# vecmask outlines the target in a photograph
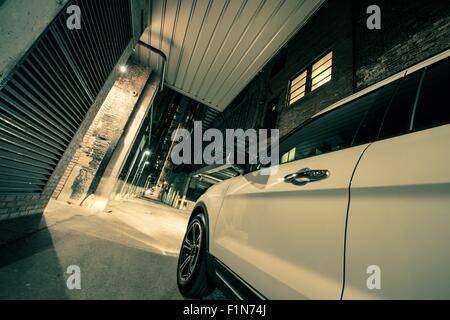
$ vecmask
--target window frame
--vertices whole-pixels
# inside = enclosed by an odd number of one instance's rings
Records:
[[[294,105],[300,101],[301,99],[305,97],[308,92],[309,74],[310,74],[309,69],[310,68],[304,68],[293,77],[289,80],[288,84],[287,101],[288,106],[290,106]],[[305,85],[305,90],[303,96],[298,99],[292,103],[290,102],[291,100],[291,94],[292,82],[297,78],[303,74],[304,73],[306,73],[304,87]]]
[[[419,103],[425,81],[424,81],[426,76],[429,69],[443,61],[450,58],[450,57],[446,57],[408,73],[407,73],[401,78],[402,82],[406,77],[415,73],[423,73],[420,75],[421,79],[418,85],[415,93],[416,99],[413,107],[409,116],[410,125],[408,130],[404,132],[392,135],[386,136],[380,138],[381,133],[383,129],[384,123],[388,115],[390,106],[386,111],[383,120],[379,128],[378,136],[371,143],[382,141],[390,139],[431,129],[443,126],[450,124],[450,121],[445,122],[438,124],[428,126],[421,128],[416,128],[415,126],[417,114],[418,103]],[[396,91],[393,97],[398,93]],[[387,85],[386,83],[383,87]]]
[[[299,103],[302,99],[310,93],[317,90],[333,80],[334,62],[334,52],[333,48],[329,48],[320,55],[314,59],[312,63],[309,63],[306,67],[302,68],[300,72],[298,72],[288,80],[287,88],[288,86],[286,97],[286,104],[289,108],[293,107]],[[331,53],[331,67],[330,65],[331,71],[331,79],[313,89],[312,88],[312,79],[313,81],[312,74],[313,70],[312,69],[314,65],[324,58]],[[295,101],[291,103],[291,86],[292,82],[306,71],[305,91],[303,96]]]

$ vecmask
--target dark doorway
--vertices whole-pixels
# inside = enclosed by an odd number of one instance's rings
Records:
[[[264,123],[264,128],[268,129],[272,129],[276,128],[278,112],[278,105],[279,97],[276,97],[276,98],[270,101],[267,106]]]

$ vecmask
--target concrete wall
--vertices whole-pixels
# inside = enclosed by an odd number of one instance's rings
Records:
[[[43,32],[47,26],[66,4],[69,0],[62,0],[58,1],[52,0],[0,0],[0,40],[1,44],[0,49],[0,89],[5,79],[15,67],[24,55]]]
[[[54,193],[54,197],[60,200],[68,201],[79,204],[89,194],[94,192],[98,183],[123,131],[127,121],[149,77],[150,73],[150,69],[132,64],[128,64],[128,70],[125,74],[121,74],[115,82],[111,90],[99,110],[85,136],[81,145],[77,150],[57,188]],[[134,91],[136,95],[130,93]]]

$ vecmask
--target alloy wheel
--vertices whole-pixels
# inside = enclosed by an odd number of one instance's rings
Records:
[[[187,281],[191,276],[195,268],[199,258],[202,238],[202,226],[199,221],[195,220],[190,226],[183,241],[180,255],[181,259],[181,263],[179,264],[178,271],[181,279]]]

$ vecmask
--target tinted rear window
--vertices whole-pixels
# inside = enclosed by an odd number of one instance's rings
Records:
[[[383,139],[389,137],[402,134],[410,131],[410,127],[414,104],[416,100],[418,87],[422,77],[423,71],[421,70],[405,77],[400,83],[387,112],[380,134],[379,138]]]
[[[288,162],[344,149],[352,145],[356,132],[365,116],[368,111],[375,102],[379,96],[381,91],[375,91],[357,100],[329,112],[302,128],[284,141],[280,146],[281,156],[281,163]]]
[[[414,129],[418,130],[443,124],[450,122],[450,105],[449,100],[450,78],[450,59],[445,60],[440,62],[427,68],[420,93],[418,103],[416,108],[414,124]]]

